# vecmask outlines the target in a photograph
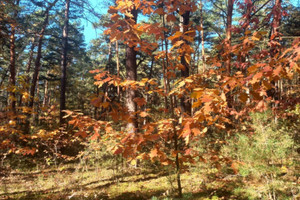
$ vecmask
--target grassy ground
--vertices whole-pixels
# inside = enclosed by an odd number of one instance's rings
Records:
[[[33,170],[25,172],[13,171],[5,176],[1,177],[0,188],[0,199],[49,199],[53,200],[58,199],[122,199],[126,200],[133,199],[141,200],[146,199],[176,199],[176,188],[174,176],[163,170],[144,170],[131,168],[124,170],[118,170],[98,168],[81,168],[74,166],[64,166],[59,168],[40,171],[41,170]],[[217,195],[221,199],[230,199],[230,194],[226,191],[219,190],[225,182],[216,184],[218,188],[215,191],[212,184],[210,189],[205,188],[202,183],[204,181],[200,174],[195,172],[189,172],[182,174],[182,180],[184,199],[210,199]]]
[[[85,167],[81,164],[73,164],[42,170],[38,169],[34,170],[15,170],[4,173],[0,173],[0,200],[4,199],[37,200],[48,200],[71,199],[78,200],[82,199],[99,200],[144,200],[148,199],[153,200],[178,200],[176,188],[177,188],[174,173],[167,168],[160,168],[153,166],[149,166],[142,168],[124,167],[117,170],[106,167]],[[183,196],[182,200],[220,200],[235,199],[240,200],[253,199],[269,199],[266,192],[262,191],[268,187],[263,182],[247,180],[240,175],[221,175],[217,169],[203,167],[191,168],[190,172],[185,172],[181,176],[183,191]],[[277,194],[283,193],[279,199],[293,200],[300,199],[299,190],[297,186],[297,177],[289,176],[288,174],[280,178]],[[258,198],[258,193],[267,195]],[[284,188],[295,188],[294,192]],[[287,187],[289,183],[293,187]],[[245,189],[244,185],[248,185],[247,189]]]

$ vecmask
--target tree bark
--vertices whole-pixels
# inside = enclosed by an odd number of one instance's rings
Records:
[[[16,35],[16,21],[15,21],[18,15],[18,11],[17,8],[15,8],[13,16],[13,22],[11,25],[10,44],[10,63],[9,67],[10,71],[10,88],[11,86],[10,95],[10,103],[11,109],[14,114],[16,114],[16,96],[15,92],[16,82],[16,53],[15,49],[16,47],[15,42],[16,38],[15,33]],[[13,2],[13,6],[16,7],[19,5],[20,0],[17,0],[14,4]]]
[[[65,121],[64,118],[63,119],[65,113],[62,111],[66,109],[66,94],[67,74],[67,60],[68,40],[68,32],[69,20],[69,16],[70,0],[66,0],[65,3],[65,15],[63,32],[62,47],[62,54],[61,69],[62,73],[61,78],[61,82],[60,101],[60,125],[63,125]]]
[[[135,101],[134,103],[134,99],[136,96],[136,91],[130,87],[129,86],[126,92],[126,107],[129,113],[129,119],[127,125],[127,131],[130,133],[135,133],[138,127],[137,121],[137,117],[135,113],[137,110],[137,106]],[[137,79],[137,68],[136,57],[137,53],[134,48],[127,45],[126,50],[126,79],[132,81],[136,81]],[[131,10],[132,18],[135,23],[137,22],[137,17],[138,13],[136,9],[135,8]],[[127,16],[126,19],[130,19]]]
[[[202,67],[203,72],[204,72],[206,68],[205,61],[205,55],[204,40],[204,36],[203,21],[203,4],[201,0],[200,2],[200,20],[201,36],[201,43],[202,49],[201,47],[202,56],[201,54],[202,58],[202,63],[203,69]],[[200,71],[201,70],[198,70],[198,74]]]
[[[227,52],[227,57],[225,65],[226,65],[226,72],[229,77],[231,74],[231,45],[232,27],[232,16],[233,12],[234,0],[228,0],[227,3],[227,11],[226,30],[226,39],[225,43],[226,47],[225,49]],[[233,98],[232,94],[230,90],[230,86],[228,86],[229,91],[226,94],[227,104],[229,108],[232,108],[233,106]]]
[[[48,80],[44,80],[44,96],[42,105],[43,107],[47,106],[48,98]]]
[[[227,13],[226,30],[226,44],[227,48],[226,48],[228,52],[228,57],[226,61],[226,67],[228,75],[232,74],[231,73],[231,55],[230,53],[231,49],[231,45],[232,27],[232,18],[233,10],[234,0],[228,0],[227,4]]]
[[[129,113],[129,121],[127,125],[127,130],[130,132],[135,132],[137,128],[137,122],[135,114],[134,114],[137,110],[137,106],[135,102],[134,101],[136,94],[135,90],[130,87],[129,87],[126,92],[126,106]],[[134,47],[126,47],[126,76],[127,80],[137,81],[137,76],[136,57],[136,52],[134,49]]]
[[[117,77],[120,78],[120,68],[119,53],[119,48],[118,41],[116,41],[116,57],[117,71]],[[117,88],[117,92],[119,103],[120,101],[120,87],[118,84]]]
[[[167,82],[167,77],[166,72],[167,74],[167,68],[166,70],[167,66],[165,61],[164,59],[162,64],[163,66],[163,75],[164,91],[164,95],[165,109],[168,109],[168,100],[167,96],[168,92],[167,84],[168,80]],[[162,51],[164,51],[164,40],[162,40]],[[166,49],[165,54],[167,51]]]
[[[16,95],[14,91],[16,86],[16,75],[15,62],[16,64],[15,55],[16,55],[15,50],[15,25],[12,25],[11,28],[10,45],[10,88],[11,86],[10,92],[11,90],[10,94],[11,108],[14,114],[16,114]]]
[[[164,82],[165,88],[166,86],[165,91],[166,95],[170,90],[170,82],[167,75],[169,65],[168,48],[168,43],[167,34],[165,30],[164,31],[164,41],[163,43],[162,41],[162,46],[164,42],[165,47],[165,63],[163,59],[163,64],[165,64],[163,71],[163,75],[165,76]],[[162,18],[163,22],[163,27],[166,28],[166,22],[165,18],[166,16],[165,14]],[[172,95],[170,98],[170,102],[172,105]],[[166,96],[165,103],[167,104],[168,102],[167,98]],[[166,110],[168,107],[166,104]],[[163,47],[162,48],[163,50]]]

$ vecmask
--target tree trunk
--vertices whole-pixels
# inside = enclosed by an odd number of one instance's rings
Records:
[[[232,74],[231,73],[231,55],[230,53],[231,49],[231,45],[232,27],[232,18],[233,10],[234,0],[228,0],[227,11],[226,31],[226,44],[227,48],[226,48],[228,52],[228,57],[226,61],[226,67],[228,75]]]
[[[181,169],[180,164],[179,157],[179,153],[176,153],[175,163],[176,165],[176,177],[178,189],[178,195],[181,199],[182,195],[182,188],[181,184],[180,169]],[[174,148],[176,152],[179,150],[179,146],[178,135],[175,128],[173,129],[175,129],[174,140]]]
[[[99,119],[98,107],[96,105],[94,108],[94,117],[96,120],[100,120]],[[95,87],[96,91],[95,92],[97,98],[99,95],[99,87],[97,86]]]
[[[10,93],[11,109],[14,114],[16,114],[16,95],[14,91],[16,86],[16,75],[15,62],[16,64],[15,55],[16,55],[15,50],[15,25],[12,25],[11,28],[10,45],[10,85],[11,89],[9,90],[11,91]]]
[[[165,63],[165,68],[163,71],[165,78],[164,83],[166,86],[166,95],[170,90],[170,82],[167,75],[166,75],[168,71],[169,64],[168,49],[168,43],[167,34],[165,30],[164,31],[164,37],[165,53],[165,62],[164,61],[163,59],[163,64]],[[164,15],[162,19],[163,19],[163,27],[166,28],[166,18],[165,20],[166,15]],[[174,103],[172,101],[172,95],[170,98],[170,104]],[[167,104],[167,100],[165,100],[166,102]],[[167,106],[166,107],[167,109]]]
[[[151,62],[150,69],[148,76],[149,81],[152,77],[154,62],[155,59],[153,55],[152,58]],[[144,107],[144,109],[145,113],[148,107],[146,106],[149,105],[150,95],[149,93],[146,93],[146,100],[147,104]],[[148,91],[152,89],[150,89],[151,87],[151,86],[148,82],[146,85],[146,88],[149,88],[145,90],[147,91],[148,89]],[[146,117],[145,116],[143,123],[143,125],[146,125],[147,121],[148,122]]]
[[[62,73],[61,78],[61,85],[60,104],[60,125],[63,125],[65,121],[64,118],[63,119],[65,113],[62,111],[66,109],[66,94],[67,74],[67,58],[68,38],[68,34],[69,16],[70,0],[66,0],[65,3],[65,15],[63,32],[62,47],[62,54],[61,69]]]
[[[39,117],[40,111],[39,106],[40,108],[40,100],[39,96],[40,94],[39,81],[39,77],[38,75],[37,80],[36,92],[37,100],[35,104],[34,103],[33,111],[34,109],[33,117],[33,121],[35,126],[38,126],[39,122]]]
[[[166,72],[167,74],[167,68],[166,70],[167,66],[165,60],[163,60],[163,75],[164,91],[164,95],[165,109],[168,109],[168,101],[167,96],[168,92],[167,83],[168,82]],[[164,40],[162,40],[162,51],[164,51]],[[165,54],[167,51],[166,49]]]
[[[11,86],[10,93],[10,99],[11,109],[14,114],[16,114],[16,96],[15,92],[16,82],[16,54],[15,49],[16,47],[15,42],[16,38],[15,33],[16,35],[16,22],[14,21],[11,25],[10,45],[10,63],[9,67],[10,71],[10,88]],[[16,19],[18,15],[18,11],[17,8],[15,8],[13,16],[13,20],[17,20]],[[19,5],[20,0],[17,0],[15,4],[13,2],[13,6],[16,7]]]
[[[48,94],[48,80],[45,80],[44,83],[44,96],[42,105],[43,107],[47,106]]]
[[[226,44],[226,48],[225,48],[228,54],[227,53],[226,66],[226,72],[229,77],[231,74],[231,45],[232,27],[232,16],[233,12],[234,0],[228,0],[227,3],[227,11],[226,30],[226,41],[225,46]],[[233,106],[233,98],[229,85],[228,88],[229,90],[226,94],[227,103],[229,108],[232,108]]]
[[[135,90],[130,87],[129,86],[126,92],[126,107],[129,113],[129,119],[127,125],[127,131],[130,133],[135,133],[138,127],[137,121],[137,117],[135,113],[137,110],[137,106],[135,101],[134,103],[134,98],[136,97],[136,93]],[[136,81],[137,79],[137,68],[136,57],[137,53],[133,47],[126,46],[126,79],[132,81]],[[133,17],[134,22],[136,23],[137,19],[137,15],[138,13],[136,9],[135,8],[131,10],[131,13]]]
[[[45,12],[45,19],[43,23],[42,29],[39,34],[38,46],[37,55],[35,63],[35,65],[33,77],[31,83],[30,93],[29,108],[31,108],[32,110],[34,103],[34,99],[37,82],[40,69],[41,65],[42,51],[42,47],[44,35],[46,29],[48,24],[49,18],[49,13],[51,9],[56,3],[59,0],[55,0],[52,4],[49,5]],[[26,123],[24,128],[25,134],[28,134],[30,130],[30,123],[31,113],[29,113],[27,117]]]
[[[202,49],[201,47],[202,56],[201,54],[202,58],[202,67],[203,67],[202,69],[204,73],[206,67],[205,62],[205,55],[204,40],[204,36],[203,21],[203,4],[201,0],[200,2],[200,20],[201,36],[201,43]],[[201,70],[198,70],[198,74],[200,71]]]
[[[181,69],[181,77],[184,78],[189,77],[189,64],[186,59],[186,54],[184,51],[181,56],[181,63],[184,67],[184,69]],[[186,11],[181,17],[181,32],[185,32],[188,31],[188,27],[190,19],[190,11]],[[182,113],[186,113],[188,115],[192,114],[191,113],[191,105],[190,100],[184,97],[184,96],[182,97],[181,98],[181,105]],[[186,40],[184,40],[186,44],[190,43]]]
[[[30,52],[29,58],[26,69],[27,76],[29,77],[29,75],[30,71],[33,58],[35,45],[36,41],[36,36],[32,38],[32,42]]]
[[[30,94],[30,98],[29,107],[32,108],[34,103],[34,99],[35,93],[38,77],[41,64],[40,62],[41,60],[42,54],[41,56],[42,50],[42,46],[44,34],[44,28],[46,28],[45,25],[39,37],[38,47],[37,56],[36,58],[34,72],[31,85]]]
[[[119,50],[118,41],[116,41],[116,57],[117,71],[117,77],[120,78],[120,67],[119,54]],[[118,84],[117,88],[117,92],[119,103],[120,101],[120,87]]]
[[[32,39],[32,43],[31,45],[29,58],[26,68],[26,74],[25,81],[27,84],[30,80],[29,75],[30,71],[33,58],[36,39],[36,37],[33,37]],[[23,96],[24,95],[21,95],[19,101],[19,106],[22,106]],[[27,92],[30,89],[26,87]]]
[[[179,143],[179,139],[177,131],[175,127],[175,124],[173,124],[174,134],[174,148],[177,153],[176,154],[175,165],[176,163],[176,177],[178,189],[178,195],[181,199],[182,195],[182,191],[181,180],[180,172],[181,168],[180,164],[179,155],[178,151],[180,150]],[[191,115],[191,101],[184,96],[180,98],[180,102],[182,115]],[[183,33],[187,32],[190,19],[190,11],[186,11],[183,15],[180,16],[180,20],[181,22],[180,27],[180,31]],[[184,78],[188,77],[190,72],[190,67],[186,57],[186,52],[183,52],[181,56],[181,63],[184,67],[184,69],[181,69],[181,77]],[[175,117],[174,112],[174,107],[173,103],[171,103],[172,115],[173,119]],[[186,44],[190,43],[188,41],[183,39],[185,43]]]

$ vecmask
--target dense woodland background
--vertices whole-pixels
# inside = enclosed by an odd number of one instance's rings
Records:
[[[58,199],[70,198],[85,199],[169,199],[174,198],[195,199],[299,199],[299,135],[300,125],[299,64],[300,14],[299,1],[265,0],[149,0],[121,0],[100,2],[107,14],[98,13],[89,0],[46,0],[0,0],[0,175],[3,181],[0,185],[0,198],[39,199],[45,198]],[[89,44],[85,43],[83,32],[83,21],[97,19],[93,25],[101,34]],[[125,181],[135,186],[138,180],[143,183],[135,188],[126,188],[116,195],[111,185],[115,184],[120,188]],[[15,175],[30,176],[24,179],[25,183],[19,183]],[[102,179],[108,170],[113,170],[112,178]],[[132,177],[143,174],[143,178],[125,180],[129,173]],[[42,190],[30,189],[28,185],[37,183]],[[90,185],[97,182],[106,184],[90,189]],[[43,174],[53,172],[51,180]],[[57,180],[63,181],[70,180],[62,186]],[[47,182],[60,186],[42,185]],[[155,187],[168,181],[167,186]],[[158,180],[155,184],[145,180]],[[160,180],[162,176],[167,176],[165,181]],[[158,176],[151,177],[151,172]]]

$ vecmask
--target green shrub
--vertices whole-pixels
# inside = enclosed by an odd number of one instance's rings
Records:
[[[264,199],[277,199],[279,194],[282,197],[288,195],[292,195],[290,192],[293,186],[293,179],[295,168],[295,156],[294,151],[297,144],[294,140],[293,133],[290,127],[287,127],[287,122],[284,120],[276,120],[270,111],[262,113],[251,113],[251,126],[253,130],[245,134],[238,134],[229,140],[227,141],[229,145],[224,145],[221,151],[223,156],[232,158],[236,162],[240,163],[238,169],[239,174],[243,180],[243,185],[239,188],[235,189],[234,193],[251,199],[263,198]]]

